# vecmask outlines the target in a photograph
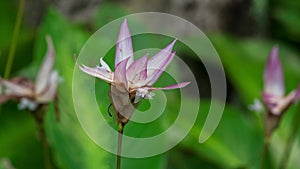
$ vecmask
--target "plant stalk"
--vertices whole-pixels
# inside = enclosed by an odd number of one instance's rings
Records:
[[[12,41],[10,46],[8,58],[6,65],[5,71],[4,74],[4,78],[9,78],[11,72],[12,66],[14,59],[15,52],[16,50],[17,42],[20,30],[22,20],[23,16],[23,12],[25,3],[25,0],[20,0],[18,9],[16,21],[13,33]]]
[[[17,41],[19,34],[21,23],[23,17],[23,13],[25,2],[25,0],[20,0],[19,3],[18,9],[17,16],[14,28],[12,40],[9,51],[8,59],[6,65],[4,72],[4,76],[3,77],[7,79],[8,78],[9,78],[12,67],[13,61],[14,60],[14,56],[17,44]],[[2,111],[2,106],[0,104],[0,115]],[[2,88],[0,92],[1,93],[5,92],[4,91],[4,88]]]
[[[46,136],[44,124],[45,110],[46,106],[45,105],[41,105],[36,111],[32,112],[32,114],[34,117],[38,127],[38,133],[39,139],[41,143],[43,152],[44,165],[45,169],[51,169],[53,168],[52,163],[52,161],[50,149]]]
[[[261,156],[261,162],[260,169],[265,169],[265,165],[267,156],[269,149],[270,137],[267,135],[265,135],[264,146]]]
[[[293,127],[284,150],[283,155],[280,162],[279,169],[283,169],[287,168],[287,163],[288,165],[289,158],[291,154],[292,148],[294,144],[296,137],[300,127],[300,123],[299,121],[300,117],[300,113],[299,112],[295,112],[295,113],[292,124],[293,126]],[[298,106],[298,109],[300,109],[300,106]]]
[[[122,140],[124,128],[124,125],[121,121],[118,125],[118,143],[117,156],[117,160],[116,169],[120,169],[121,167],[121,154],[122,144]]]
[[[40,139],[42,146],[43,152],[43,156],[45,169],[52,169],[52,165],[50,151],[47,139],[46,138],[44,126],[44,123],[40,124],[38,124],[39,126],[39,133]]]

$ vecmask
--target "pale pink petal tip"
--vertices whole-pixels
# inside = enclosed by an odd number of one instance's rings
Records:
[[[162,48],[161,52],[168,52],[168,53],[172,52],[174,46],[177,40],[178,39],[175,39],[163,49]]]
[[[74,57],[74,61],[77,62],[77,57],[75,52],[73,56]]]
[[[294,97],[294,102],[298,102],[300,98],[300,85],[299,85],[296,91],[296,93]]]
[[[133,51],[131,35],[128,26],[127,21],[128,20],[124,19],[121,25],[117,41],[116,46],[115,64],[115,67],[122,61],[127,58],[129,58],[127,68],[133,61]]]
[[[8,89],[10,89],[10,91],[13,95],[22,96],[30,96],[32,95],[32,91],[31,89],[24,86],[18,85],[20,84],[13,83],[13,82],[1,79],[1,84],[2,84]]]
[[[174,46],[177,40],[178,39],[174,39],[168,46],[170,46],[170,47],[172,50]]]
[[[160,58],[162,59],[160,60],[157,58],[153,59],[151,63],[148,63],[148,69],[149,71],[147,79],[147,85],[153,85],[159,78],[166,69],[167,67],[173,59],[176,54],[176,52],[172,52],[174,53],[169,53],[169,55]],[[148,61],[150,62],[150,60]]]
[[[174,89],[181,88],[185,87],[191,83],[189,82],[183,82],[181,83],[180,83],[169,86],[161,88],[163,90],[169,90]]]
[[[54,62],[54,47],[52,37],[50,35],[46,35],[47,48],[47,52],[46,57],[50,57],[52,60],[51,61]],[[49,62],[50,60],[51,59],[48,60]]]
[[[42,65],[37,76],[36,83],[36,94],[40,94],[41,93],[46,89],[48,81],[48,79],[50,76],[54,63],[54,47],[53,42],[51,36],[47,35],[46,37],[47,47],[47,52],[42,64]]]
[[[50,78],[49,87],[48,85],[48,90],[41,95],[38,99],[39,102],[45,103],[49,102],[54,99],[55,95],[56,95],[57,89],[59,78],[58,73],[57,71],[53,71],[51,74]]]
[[[281,63],[278,57],[278,47],[277,45],[273,47],[272,51],[271,51],[265,68],[264,77],[264,82],[265,84],[264,89],[264,93],[271,94],[275,96],[283,96],[285,91],[284,81],[282,67]]]
[[[182,83],[174,84],[169,86],[163,87],[157,87],[159,88],[154,87],[150,87],[149,90],[168,90],[180,88],[183,88],[190,84],[190,82],[180,82]]]
[[[96,67],[97,68],[93,68],[83,65],[80,66],[79,64],[79,68],[84,72],[90,75],[91,76],[99,78],[106,81],[110,83],[111,82],[113,81],[112,77],[112,73],[110,72],[108,72],[102,69],[100,69]]]

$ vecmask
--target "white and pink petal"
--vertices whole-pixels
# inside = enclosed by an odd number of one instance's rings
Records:
[[[156,81],[154,80],[159,78],[157,76],[163,72],[172,59],[173,54],[171,54],[172,52],[173,47],[176,41],[177,40],[175,40],[170,43],[170,44],[160,51],[155,55],[151,58],[149,59],[148,63],[147,72],[148,70],[147,80],[149,83],[149,85],[151,85]],[[154,76],[156,76],[155,79],[154,78],[153,80]]]
[[[166,69],[167,67],[173,59],[176,53],[174,52],[172,53],[171,53],[167,56],[166,56],[161,60],[162,61],[156,64],[158,65],[150,64],[149,65],[150,61],[149,59],[147,70],[148,71],[147,75],[147,79],[145,80],[146,84],[144,85],[152,86],[159,78]]]
[[[129,58],[126,58],[126,59],[120,62],[117,66],[114,73],[114,77],[113,81],[114,83],[123,84],[127,90],[128,88],[128,83],[126,73],[126,69]]]
[[[53,100],[54,100],[55,97],[57,92],[57,87],[59,82],[59,78],[58,73],[57,71],[53,71],[51,74],[51,76],[49,80],[49,83],[45,92],[44,92],[40,95],[36,96],[37,98],[36,97],[37,102],[42,103],[47,103]]]
[[[132,83],[132,84],[136,83],[140,80],[145,80],[147,76],[147,68],[148,58],[148,54],[147,54],[142,57],[134,61],[129,67],[126,72],[128,81]]]
[[[298,102],[300,98],[300,85],[299,85],[295,92],[295,95],[293,100],[294,102]]]
[[[47,45],[47,52],[41,67],[37,76],[35,87],[35,92],[39,94],[40,93],[41,93],[45,90],[47,86],[48,80],[50,77],[51,72],[54,64],[54,48],[52,40],[50,36],[48,36],[46,37]]]
[[[128,58],[129,58],[127,67],[130,66],[134,59],[133,56],[133,51],[131,35],[128,26],[127,21],[128,20],[124,19],[121,25],[118,37],[116,44],[115,63],[115,69],[119,63],[124,60]]]
[[[84,72],[90,75],[91,76],[99,78],[109,83],[113,82],[113,73],[111,72],[107,72],[107,71],[102,69],[98,67],[93,68],[83,65],[79,66],[79,68]]]
[[[281,62],[280,61],[278,57],[278,46],[274,46],[269,56],[266,67],[265,66],[264,77],[264,93],[278,97],[283,96],[285,91],[284,80]]]
[[[163,87],[149,87],[149,90],[153,91],[154,90],[169,90],[181,88],[185,87],[189,84],[191,83],[189,82],[180,82],[182,83],[174,84],[169,86]]]
[[[0,79],[0,83],[4,86],[6,87],[6,92],[5,94],[18,96],[20,97],[24,97],[29,96],[29,97],[33,95],[33,90],[25,86],[17,84],[13,82],[7,81],[9,80]]]

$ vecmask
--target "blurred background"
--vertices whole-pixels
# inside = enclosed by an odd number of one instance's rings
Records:
[[[180,44],[174,47],[178,55],[189,65],[197,79],[201,96],[201,104],[196,124],[185,139],[173,149],[161,155],[149,158],[139,159],[123,158],[122,168],[157,169],[227,169],[258,168],[263,148],[263,113],[250,111],[248,107],[256,98],[260,99],[263,85],[262,76],[265,63],[268,55],[273,45],[278,44],[280,48],[280,58],[283,63],[287,93],[296,88],[300,80],[299,58],[300,54],[300,1],[294,0],[148,0],[49,0],[12,0],[10,1],[0,1],[0,74],[2,78],[7,67],[8,57],[13,37],[14,28],[16,24],[18,9],[24,5],[21,21],[12,67],[9,78],[16,76],[23,76],[34,79],[46,51],[45,35],[50,34],[53,39],[56,52],[56,62],[55,67],[63,78],[63,84],[59,88],[59,104],[61,120],[56,122],[52,103],[48,108],[45,123],[47,137],[52,150],[55,168],[64,169],[106,169],[115,168],[115,157],[94,144],[84,132],[79,123],[72,104],[72,76],[74,65],[73,53],[79,53],[86,40],[104,24],[131,13],[151,11],[170,13],[183,18],[191,22],[201,29],[209,38],[219,54],[225,70],[227,79],[227,102],[223,117],[214,135],[206,143],[198,144],[198,138],[210,105],[210,85],[207,73],[201,61],[187,48]],[[16,102],[11,101],[1,106],[0,119],[0,169],[44,169],[42,149],[37,136],[37,127],[29,112],[18,110]],[[267,168],[278,168],[287,141],[295,125],[294,120],[300,112],[299,106],[294,106],[285,113],[279,126],[272,138],[267,160]],[[295,169],[300,169],[300,142],[299,131],[296,131],[294,144],[286,168]],[[171,115],[163,118],[153,124],[143,126],[136,124],[131,124],[141,127],[139,131],[131,130],[137,133],[159,131],[165,120],[172,121],[175,117]],[[158,40],[154,38],[154,42],[144,46],[165,46],[169,39]],[[171,104],[176,105],[179,99],[170,99]],[[168,93],[170,97],[177,98],[177,94]],[[174,107],[170,106],[165,111],[173,111]],[[160,84],[171,84],[161,80]],[[140,107],[147,107],[147,102]],[[107,108],[108,102],[102,109]],[[105,96],[106,91],[102,91]]]

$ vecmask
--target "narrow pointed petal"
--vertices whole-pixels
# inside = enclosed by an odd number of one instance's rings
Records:
[[[113,80],[115,83],[124,84],[125,88],[128,89],[128,83],[126,73],[126,68],[129,58],[126,58],[126,59],[120,62],[117,66],[114,73],[114,78]]]
[[[59,77],[57,72],[55,71],[54,70],[51,74],[50,81],[49,80],[49,85],[47,87],[46,91],[39,96],[37,96],[37,101],[40,103],[46,103],[51,101],[54,100],[54,99],[56,95],[57,90],[58,82]]]
[[[272,50],[268,59],[267,64],[265,68],[264,75],[264,93],[271,94],[274,96],[283,96],[285,91],[284,81],[283,77],[282,66],[280,61],[278,57],[278,46],[274,46]]]
[[[47,53],[41,67],[39,71],[39,73],[36,80],[36,93],[42,93],[45,89],[47,85],[48,81],[48,80],[50,77],[51,72],[53,67],[54,61],[54,49],[52,40],[50,36],[48,36],[46,37],[47,45]]]
[[[175,51],[174,53],[170,53],[169,56],[166,56],[163,61],[165,61],[157,64],[160,64],[159,67],[155,66],[150,67],[152,66],[149,65],[150,60],[149,60],[147,69],[148,71],[147,80],[145,81],[147,81],[146,85],[152,86],[158,79],[165,70],[170,63],[173,59],[175,55]]]
[[[134,61],[129,67],[126,73],[128,81],[132,83],[136,83],[139,80],[145,80],[147,76],[147,70],[148,54],[147,54],[142,57]]]
[[[127,58],[129,58],[128,62],[127,67],[130,66],[134,59],[133,58],[133,52],[131,35],[128,26],[127,21],[128,20],[124,19],[121,25],[120,31],[119,32],[118,39],[116,45],[115,65],[116,68],[119,63]]]
[[[31,89],[24,86],[22,86],[12,82],[6,80],[0,79],[0,83],[4,85],[7,88],[6,91],[9,90],[9,93],[10,95],[23,96],[21,97],[26,96],[31,96],[33,93]]]
[[[154,69],[152,70],[148,70],[150,71],[149,73],[161,68],[166,62],[167,59],[168,61],[168,57],[171,53],[174,45],[176,41],[175,39],[174,41],[173,41],[167,46],[151,58],[150,58],[148,63],[148,67]]]
[[[79,66],[79,68],[84,72],[90,75],[101,79],[109,83],[113,82],[113,74],[111,72],[107,72],[106,70],[101,69],[98,67],[93,68],[83,65]]]
[[[76,64],[77,64],[77,57],[75,52],[73,55],[73,57]]]
[[[300,100],[300,85],[299,85],[295,92],[294,100],[292,101],[297,102]]]
[[[149,90],[170,90],[180,88],[186,87],[189,83],[190,85],[190,82],[183,82],[181,83],[180,83],[172,85],[165,87],[160,88],[150,87]]]

